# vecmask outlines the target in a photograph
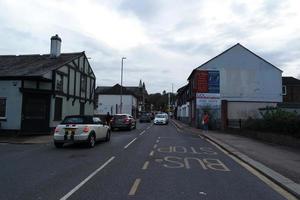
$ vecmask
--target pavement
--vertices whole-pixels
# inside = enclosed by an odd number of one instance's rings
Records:
[[[18,144],[44,144],[51,143],[53,140],[53,136],[52,134],[46,135],[14,135],[10,136],[6,134],[7,135],[0,135],[0,143]]]
[[[197,134],[206,138],[216,144],[223,149],[232,155],[255,169],[280,186],[294,195],[300,199],[300,149],[294,148],[268,143],[238,135],[225,133],[218,131],[208,131],[206,132],[196,128],[194,128],[177,120],[171,120],[179,129],[185,130],[189,130],[193,134]]]

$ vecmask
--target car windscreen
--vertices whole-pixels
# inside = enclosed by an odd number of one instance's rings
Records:
[[[65,118],[62,122],[61,124],[87,124],[92,123],[85,117],[65,117]]]
[[[159,114],[154,117],[156,118],[165,118],[166,116],[162,114]]]

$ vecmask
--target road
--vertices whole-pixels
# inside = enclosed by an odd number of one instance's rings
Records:
[[[265,178],[235,160],[226,153],[200,136],[178,129],[171,123],[166,126],[156,126],[149,123],[138,124],[136,131],[116,131],[112,133],[111,142],[99,142],[93,149],[89,149],[82,145],[70,145],[62,149],[55,149],[52,143],[28,145],[0,144],[0,163],[1,169],[0,174],[1,178],[0,185],[0,199],[109,199],[116,200],[133,199],[154,200],[159,199],[166,200],[199,199],[220,200],[239,199],[248,200],[252,199],[269,200],[280,200],[290,198],[287,194],[275,185],[261,180]]]

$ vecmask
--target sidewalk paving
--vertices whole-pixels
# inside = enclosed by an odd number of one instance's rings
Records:
[[[6,136],[0,135],[0,143],[20,144],[42,144],[51,143],[53,139],[53,135],[51,134],[49,135],[36,135],[26,136],[28,135],[20,136],[15,136],[17,135],[10,136],[4,135]]]
[[[220,131],[211,131],[205,132],[200,129],[193,128],[188,125],[176,120],[172,120],[178,128],[187,130],[195,134],[199,134],[212,141],[220,146],[232,155],[236,157],[250,165],[293,194],[299,198],[300,198],[300,149],[292,148],[274,144],[272,144],[249,138],[238,135],[233,134],[223,133]]]

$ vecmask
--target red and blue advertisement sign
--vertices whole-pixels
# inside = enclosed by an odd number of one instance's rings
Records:
[[[197,77],[197,92],[200,93],[220,93],[220,76],[219,71],[199,71]]]

